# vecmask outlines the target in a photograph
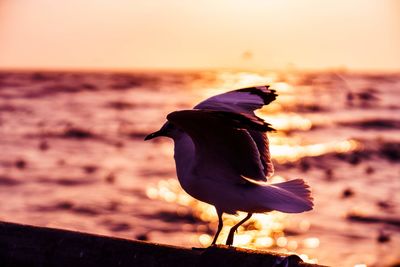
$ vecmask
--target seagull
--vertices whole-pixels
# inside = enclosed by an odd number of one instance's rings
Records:
[[[190,110],[175,111],[167,115],[167,122],[157,131],[146,136],[145,141],[161,136],[172,138],[174,142],[174,156],[178,180],[184,191],[196,199],[214,206],[218,217],[218,227],[211,245],[215,245],[223,225],[222,214],[235,214],[239,211],[246,212],[246,217],[231,228],[225,244],[232,246],[235,233],[240,225],[249,220],[254,213],[266,213],[274,210],[287,213],[298,213],[313,210],[313,199],[308,185],[301,178],[279,183],[267,184],[267,179],[273,175],[274,169],[271,158],[267,133],[275,130],[262,119],[255,115],[254,111],[274,101],[277,96],[276,91],[266,85],[239,89],[213,96],[203,101]]]

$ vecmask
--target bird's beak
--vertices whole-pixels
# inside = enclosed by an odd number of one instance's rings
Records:
[[[160,130],[158,131],[157,131],[148,135],[144,138],[145,141],[161,136],[163,136],[164,135],[162,131]]]

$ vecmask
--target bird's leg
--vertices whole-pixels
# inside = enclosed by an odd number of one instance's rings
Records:
[[[223,222],[222,217],[223,212],[220,212],[217,208],[218,222],[218,228],[211,245],[215,245],[216,242],[219,235],[221,231],[223,226]]]
[[[239,226],[243,224],[245,222],[250,219],[253,214],[252,213],[248,213],[246,217],[238,223],[232,227],[230,231],[227,239],[226,244],[227,245],[231,246],[233,244],[234,236],[235,233]]]

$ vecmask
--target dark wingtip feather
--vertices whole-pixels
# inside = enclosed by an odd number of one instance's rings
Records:
[[[271,132],[276,132],[276,129],[270,126],[272,125],[268,123],[265,123],[266,127],[266,131]]]
[[[244,88],[236,90],[236,91],[241,92],[249,92],[250,94],[254,94],[258,96],[263,99],[264,105],[268,105],[270,103],[275,100],[278,95],[276,94],[276,90],[272,89],[271,90],[269,85],[265,85],[263,86],[259,86]]]

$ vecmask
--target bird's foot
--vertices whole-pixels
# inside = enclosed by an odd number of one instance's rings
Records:
[[[233,236],[228,236],[226,243],[227,246],[232,246],[233,244]]]

